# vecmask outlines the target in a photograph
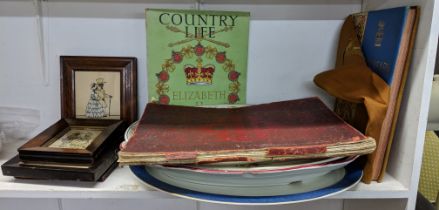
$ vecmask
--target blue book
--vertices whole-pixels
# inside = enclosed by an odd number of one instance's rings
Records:
[[[390,152],[391,145],[396,128],[400,106],[402,99],[406,80],[409,71],[410,59],[419,17],[419,8],[415,6],[407,6],[352,14],[355,30],[360,41],[364,57],[369,68],[383,79],[388,85],[390,89],[386,113],[382,122],[377,122],[380,127],[379,136],[375,137],[377,145],[375,152],[368,156],[368,161],[365,167],[365,171],[363,181],[367,183],[374,180],[382,180],[386,167]],[[366,107],[362,104],[353,103],[337,99],[335,106],[336,112],[352,125],[361,130],[365,130],[369,119]]]
[[[413,45],[419,14],[419,7],[400,7],[354,14],[355,27],[362,44],[363,55],[369,68],[382,78],[390,86],[390,93],[387,111],[381,125],[380,135],[377,141],[377,146],[375,151],[369,158],[368,163],[365,167],[365,175],[363,180],[367,182],[373,180],[380,180],[383,178],[390,152],[391,145],[395,131],[405,83],[409,69],[411,49]]]
[[[368,66],[384,80],[387,84],[391,85],[393,80],[395,68],[400,48],[402,38],[405,26],[407,15],[411,7],[400,7],[395,8],[368,12],[367,17],[362,44],[363,52]]]

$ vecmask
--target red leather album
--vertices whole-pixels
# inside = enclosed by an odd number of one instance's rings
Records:
[[[371,138],[365,136],[342,120],[318,98],[306,98],[295,100],[285,101],[234,108],[208,108],[155,104],[151,103],[147,105],[134,134],[129,141],[119,153],[119,162],[123,164],[170,164],[205,163],[235,161],[256,162],[260,161],[328,157],[371,153],[375,148],[375,141]]]

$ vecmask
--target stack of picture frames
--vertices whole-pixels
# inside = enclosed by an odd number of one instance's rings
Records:
[[[61,56],[61,119],[20,147],[17,155],[2,165],[2,170],[4,175],[20,178],[60,180],[103,181],[117,165],[117,152],[125,130],[137,117],[137,59],[130,57],[107,57]]]

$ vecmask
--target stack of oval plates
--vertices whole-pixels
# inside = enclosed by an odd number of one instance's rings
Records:
[[[182,197],[211,202],[219,203],[265,205],[302,202],[329,196],[346,190],[358,183],[362,176],[362,170],[354,165],[347,165],[355,160],[359,156],[339,157],[322,159],[297,160],[278,162],[267,162],[250,164],[241,162],[230,164],[178,165],[164,165],[130,166],[135,176],[148,185],[163,191]],[[121,144],[121,148],[134,132],[136,122],[127,129],[125,136],[125,142]]]

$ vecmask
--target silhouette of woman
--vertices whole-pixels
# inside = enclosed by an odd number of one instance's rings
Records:
[[[97,78],[96,81],[91,84],[91,92],[90,97],[87,104],[85,112],[85,115],[90,118],[98,118],[107,117],[109,114],[109,107],[108,109],[108,113],[106,110],[108,106],[107,104],[107,100],[111,100],[112,96],[106,93],[103,87],[104,87],[104,83],[105,83],[103,78]]]

